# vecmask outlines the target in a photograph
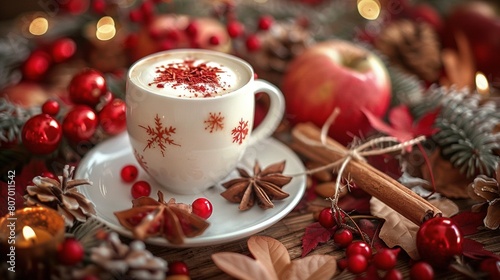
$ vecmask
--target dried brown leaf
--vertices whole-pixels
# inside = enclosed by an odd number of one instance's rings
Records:
[[[452,200],[445,198],[439,198],[435,199],[432,199],[428,201],[436,207],[440,210],[441,210],[443,216],[446,217],[450,217],[458,213],[459,212],[459,208],[457,204],[455,204]]]
[[[301,259],[297,259],[291,262],[287,268],[281,273],[279,279],[296,280],[312,280],[331,279],[336,271],[336,259],[334,256],[324,255],[312,255]]]
[[[275,275],[274,269],[272,272],[267,270],[266,266],[261,262],[253,259],[247,256],[236,253],[230,252],[223,252],[219,253],[212,254],[212,259],[218,268],[225,272],[227,274],[237,279],[247,280],[262,279],[279,280]]]
[[[296,280],[303,280],[330,279],[336,273],[336,261],[335,257],[327,255],[315,255],[304,258],[291,261],[288,251],[282,243],[270,237],[262,236],[251,236],[247,242],[249,250],[255,259],[240,254],[229,252],[216,253],[212,255],[212,259],[217,267],[229,275],[238,279],[254,279],[287,280],[291,279]]]
[[[419,259],[418,252],[416,246],[416,234],[419,228],[419,227],[409,220],[373,196],[370,201],[370,210],[373,215],[385,219],[385,221],[380,230],[379,237],[386,243],[388,247],[392,248],[399,245],[403,250],[405,250],[412,259]]]
[[[284,245],[278,241],[272,238],[264,236],[254,236],[248,239],[248,248],[256,260],[260,261],[263,265],[267,267],[268,271],[273,271],[274,275],[272,276],[277,278],[285,267],[290,264],[291,260],[288,252]]]

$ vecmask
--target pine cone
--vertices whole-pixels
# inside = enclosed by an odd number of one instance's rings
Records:
[[[167,261],[153,256],[152,253],[145,249],[145,244],[141,241],[136,240],[131,242],[129,246],[122,244],[118,236],[115,232],[111,232],[106,241],[99,246],[91,249],[90,260],[92,263],[82,271],[78,271],[78,276],[91,275],[99,276],[100,279],[106,278],[111,275],[117,279],[128,279],[163,280],[168,269]]]
[[[290,61],[305,50],[308,46],[312,44],[313,40],[311,33],[303,27],[296,23],[292,22],[275,22],[268,30],[260,31],[256,34],[260,40],[261,44],[260,49],[254,52],[244,52],[243,57],[251,63],[259,77],[263,78],[274,84],[279,85],[281,77]]]
[[[390,59],[391,63],[395,64],[409,72],[415,74],[426,81],[433,82],[437,80],[442,66],[440,56],[440,46],[437,35],[430,25],[422,22],[414,22],[407,20],[399,20],[387,26],[381,33],[375,42],[375,47]]]
[[[481,202],[473,207],[473,210],[480,211],[482,207],[487,207],[487,214],[483,221],[485,226],[490,229],[495,230],[500,227],[500,215],[497,214],[500,213],[500,164],[496,170],[496,174],[495,179],[484,175],[480,175],[475,178],[473,182],[469,186],[468,190],[470,197],[476,201]]]
[[[66,165],[63,171],[63,176],[59,176],[59,181],[50,178],[37,176],[32,179],[34,186],[27,186],[27,193],[24,198],[27,205],[36,205],[48,207],[55,209],[61,214],[65,221],[66,226],[72,227],[75,221],[75,219],[80,222],[85,222],[90,215],[95,215],[95,209],[93,203],[86,198],[83,194],[79,193],[76,187],[82,185],[91,185],[92,183],[85,179],[73,179],[75,167]]]

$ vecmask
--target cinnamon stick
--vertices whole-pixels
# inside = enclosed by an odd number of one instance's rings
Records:
[[[353,178],[357,186],[378,199],[417,225],[432,217],[441,215],[441,211],[430,203],[389,176],[365,162],[356,160],[351,160],[344,171]],[[300,154],[313,160],[326,164],[345,158],[345,154],[339,152],[333,151],[321,146],[312,146],[304,143],[296,136],[299,133],[311,140],[319,142],[321,133],[320,129],[314,125],[309,123],[296,124],[292,131],[293,142],[290,147]],[[326,144],[343,152],[348,152],[347,148],[328,136]]]

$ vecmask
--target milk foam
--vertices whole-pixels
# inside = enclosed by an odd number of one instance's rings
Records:
[[[187,56],[183,53],[184,57],[175,57],[174,55],[154,56],[149,59],[144,60],[133,67],[130,75],[132,80],[143,88],[156,93],[176,97],[199,98],[219,96],[232,92],[240,88],[250,80],[249,71],[241,65],[230,60],[226,60],[222,57],[199,57]],[[185,82],[177,76],[174,79],[171,72],[175,73],[188,64],[195,69],[205,68],[212,71],[216,70],[217,74],[203,75],[202,83]],[[217,83],[207,82],[203,82],[203,79],[214,78],[216,76]],[[194,77],[195,81],[201,80],[198,78]],[[221,62],[215,62],[216,60]]]

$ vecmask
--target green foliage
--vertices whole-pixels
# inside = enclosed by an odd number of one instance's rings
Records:
[[[434,135],[433,139],[441,149],[442,155],[450,161],[460,172],[468,177],[472,177],[479,174],[491,176],[494,172],[500,160],[500,157],[494,152],[500,148],[500,133],[494,132],[494,128],[500,123],[500,112],[493,102],[482,102],[481,97],[477,94],[471,93],[467,90],[458,91],[453,89],[447,89],[443,87],[430,89],[420,103],[413,107],[413,111],[417,117],[440,106],[440,114],[436,120],[435,126],[439,128],[439,132]]]

